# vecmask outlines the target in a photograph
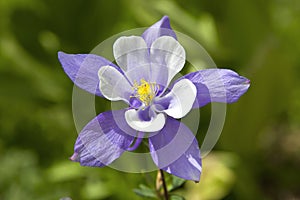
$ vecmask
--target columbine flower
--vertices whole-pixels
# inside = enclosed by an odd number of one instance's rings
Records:
[[[178,42],[175,33],[170,27],[169,18],[166,16],[149,28],[140,36],[121,37],[114,42],[113,51],[117,66],[104,58],[93,54],[67,54],[59,52],[58,57],[66,73],[77,86],[93,94],[115,101],[122,100],[128,104],[128,108],[122,110],[108,111],[100,114],[88,123],[82,130],[77,139],[71,160],[80,162],[81,165],[102,167],[108,165],[120,156],[125,151],[137,149],[142,140],[144,132],[148,134],[150,152],[157,167],[179,177],[189,180],[199,181],[202,167],[200,153],[197,140],[187,126],[177,120],[183,117],[193,108],[198,108],[210,102],[217,102],[232,103],[238,100],[247,90],[249,86],[249,80],[230,70],[222,69],[207,69],[188,74],[170,84],[175,75],[182,69],[185,63],[185,50]]]

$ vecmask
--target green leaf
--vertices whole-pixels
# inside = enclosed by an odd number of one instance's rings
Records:
[[[150,188],[142,184],[141,184],[138,186],[140,187],[133,190],[137,195],[144,197],[154,198],[156,199],[157,197],[156,192]]]
[[[169,191],[172,191],[177,189],[181,187],[186,181],[187,180],[174,176],[172,176],[172,184],[169,189]]]

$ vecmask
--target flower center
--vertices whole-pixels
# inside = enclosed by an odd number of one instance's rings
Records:
[[[135,93],[134,97],[138,98],[141,101],[147,106],[150,105],[150,104],[152,100],[156,95],[157,93],[156,88],[157,90],[155,83],[150,83],[145,80],[146,79],[141,79],[140,82],[140,84],[137,83],[137,81],[134,81],[133,90],[134,88]]]

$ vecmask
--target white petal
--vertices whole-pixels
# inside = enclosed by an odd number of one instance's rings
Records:
[[[123,37],[118,38],[115,42],[113,46],[113,51],[115,59],[118,65],[125,71],[127,76],[133,81],[135,80],[138,81],[143,78],[148,81],[150,70],[149,63],[150,63],[149,59],[150,59],[148,50],[147,45],[143,38],[138,36],[131,36],[127,37],[123,36]]]
[[[123,101],[128,102],[130,95],[132,92],[132,87],[126,79],[123,74],[121,74],[118,70],[113,67],[109,66],[104,66],[100,68],[98,72],[98,76],[100,80],[99,86],[100,90],[104,97],[112,101],[125,100]]]
[[[164,110],[165,113],[172,117],[177,119],[180,118],[184,117],[191,109],[196,97],[197,91],[195,86],[190,80],[186,79],[182,79],[175,84],[170,92],[165,96],[161,98],[171,98],[170,103],[168,109]]]
[[[144,121],[140,120],[138,116],[138,112],[134,109],[132,109],[125,112],[125,118],[129,126],[134,129],[138,131],[147,132],[155,132],[160,130],[164,127],[165,123],[165,115],[162,113],[160,113],[154,117],[151,121]]]
[[[162,36],[155,40],[152,45],[150,50],[151,66],[151,80],[166,87],[170,82],[175,75],[182,69],[185,63],[185,59],[186,57],[184,48],[181,46],[179,42],[172,37],[168,36]],[[162,73],[163,70],[167,70],[168,73]],[[168,77],[161,77],[166,76]]]

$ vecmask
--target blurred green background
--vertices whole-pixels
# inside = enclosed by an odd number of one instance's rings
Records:
[[[251,79],[251,88],[237,103],[228,106],[226,122],[221,136],[213,152],[203,160],[204,169],[200,185],[188,181],[179,193],[185,195],[187,199],[211,199],[238,200],[269,199],[292,200],[300,199],[300,68],[300,0],[228,0],[224,1],[214,0],[166,1],[144,0],[114,0],[110,1],[98,0],[0,0],[0,199],[6,200],[59,199],[65,197],[90,200],[103,199],[142,199],[133,193],[133,189],[145,181],[154,182],[155,173],[141,175],[124,173],[108,168],[85,168],[67,160],[73,151],[73,145],[77,135],[72,116],[72,83],[64,73],[57,59],[57,51],[62,50],[69,53],[88,53],[99,43],[114,34],[130,29],[149,26],[165,15],[169,16],[174,29],[190,36],[203,45],[220,68],[230,68]],[[209,120],[209,105],[202,109],[205,117],[199,135],[203,134]]]

